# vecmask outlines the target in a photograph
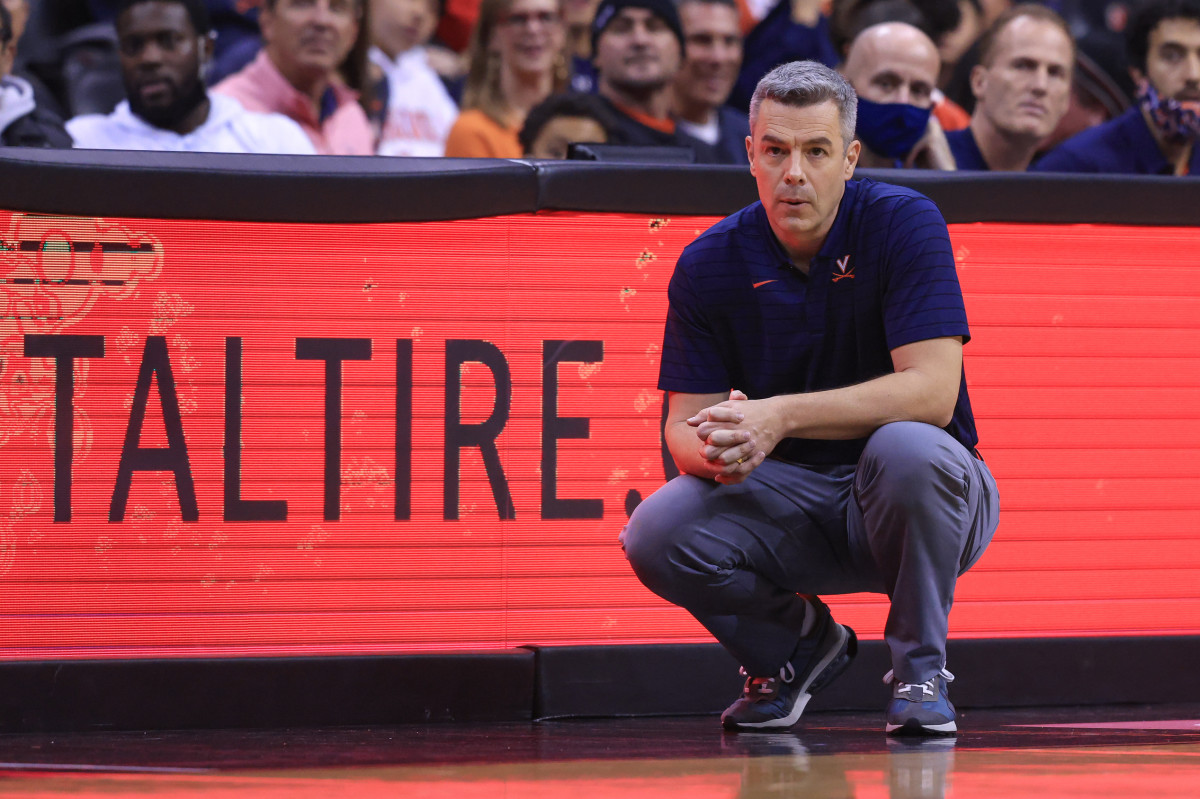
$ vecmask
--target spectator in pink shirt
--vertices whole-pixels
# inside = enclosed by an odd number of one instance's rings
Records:
[[[248,110],[281,113],[296,121],[310,138],[318,154],[369,155],[374,153],[374,132],[358,99],[359,93],[347,83],[342,74],[362,74],[349,63],[351,53],[365,52],[364,16],[365,0],[265,0],[259,19],[264,41],[263,49],[247,67],[218,84],[212,91],[238,99]]]

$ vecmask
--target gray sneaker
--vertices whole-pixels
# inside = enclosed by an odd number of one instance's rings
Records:
[[[791,726],[798,721],[812,695],[823,688],[844,671],[856,654],[857,648],[856,635],[850,627],[836,623],[824,603],[814,597],[807,597],[819,616],[812,634],[801,639],[794,653],[777,675],[764,677],[747,674],[743,695],[724,711],[721,718],[723,727],[732,730],[774,730]]]

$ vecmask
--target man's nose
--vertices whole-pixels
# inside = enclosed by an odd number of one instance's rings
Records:
[[[787,163],[787,168],[784,177],[786,182],[790,185],[803,185],[806,181],[806,177],[804,169],[803,152],[796,150],[791,153]]]
[[[155,42],[149,42],[143,45],[138,62],[138,66],[142,68],[159,65],[164,61],[165,49]]]
[[[1040,67],[1034,71],[1031,88],[1035,94],[1045,94],[1048,90],[1050,78],[1048,69],[1044,67]]]
[[[1187,56],[1185,70],[1185,78],[1192,86],[1200,84],[1200,51],[1194,51]]]

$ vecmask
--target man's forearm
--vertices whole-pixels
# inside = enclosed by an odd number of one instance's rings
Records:
[[[943,428],[951,420],[958,391],[931,391],[927,376],[910,372],[896,372],[856,385],[819,392],[778,396],[766,400],[778,427],[774,432],[780,438],[790,437],[816,439],[842,440],[866,437],[885,424],[898,421],[919,421]]]

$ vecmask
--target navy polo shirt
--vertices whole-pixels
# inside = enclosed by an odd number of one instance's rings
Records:
[[[990,168],[981,152],[970,128],[970,127],[946,133],[946,138],[958,170],[990,171]]]
[[[970,337],[946,225],[934,202],[906,188],[864,180],[848,182],[834,223],[818,255],[811,261],[808,275],[795,268],[771,230],[764,207],[758,202],[717,223],[683,250],[668,287],[669,304],[660,371],[660,390],[707,395],[738,388],[754,399],[831,389],[861,383],[894,371],[889,351],[916,341],[953,336]],[[841,441],[789,438],[781,442],[773,454],[798,463],[815,464],[856,464],[867,439]],[[948,432],[970,450],[978,442],[964,377]]]
[[[1047,154],[1032,167],[1032,171],[1045,172],[1101,173],[1163,175],[1173,175],[1174,168],[1163,155],[1139,108],[1135,106],[1110,121],[1083,131],[1069,139]],[[1189,164],[1189,175],[1200,175],[1200,147],[1193,145]]]

